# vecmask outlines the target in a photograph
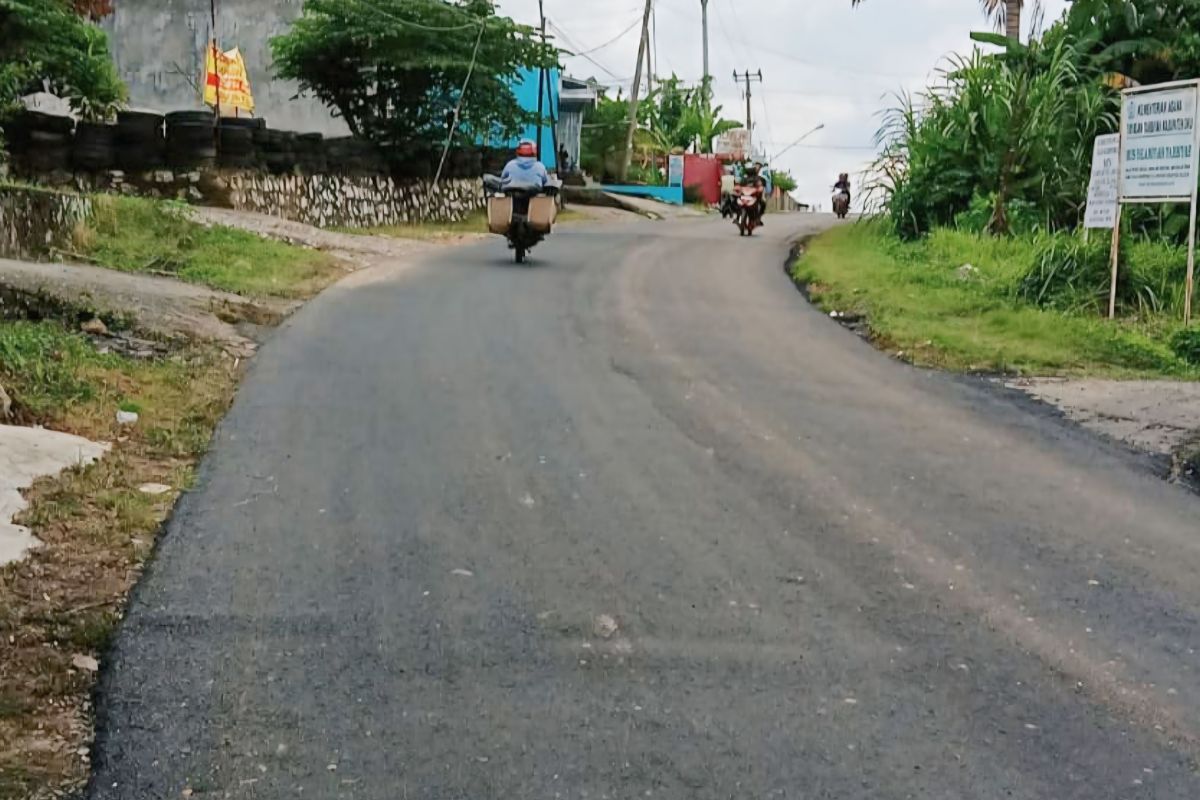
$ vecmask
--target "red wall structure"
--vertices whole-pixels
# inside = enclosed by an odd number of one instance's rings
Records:
[[[696,186],[703,201],[711,205],[717,205],[720,200],[720,178],[722,174],[723,166],[722,162],[712,155],[684,154],[684,187]]]

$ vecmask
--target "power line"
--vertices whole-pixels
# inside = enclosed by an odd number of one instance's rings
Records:
[[[615,81],[619,83],[624,83],[623,79],[619,78],[614,72],[585,52],[580,52],[578,55],[593,64],[607,74]],[[582,50],[585,48],[579,48],[565,31],[555,23],[548,19],[547,24],[551,28],[569,45],[574,49]]]
[[[640,22],[640,17],[633,19],[630,25],[614,37],[602,44],[580,52],[571,52],[567,55],[579,56],[583,57],[596,52],[610,46],[618,41],[633,30]]]

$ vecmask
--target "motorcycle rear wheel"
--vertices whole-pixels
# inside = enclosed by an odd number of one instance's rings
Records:
[[[522,264],[525,262],[527,252],[525,248],[520,246],[514,247],[514,255],[515,263]]]

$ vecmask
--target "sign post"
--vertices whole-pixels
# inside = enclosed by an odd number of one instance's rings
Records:
[[[1200,80],[1189,80],[1127,89],[1122,92],[1118,203],[1169,203],[1188,202],[1190,206],[1184,323],[1190,323],[1195,260],[1198,172],[1200,153]],[[1109,316],[1114,318],[1118,270],[1120,208],[1118,209],[1112,242],[1112,269]]]
[[[1097,136],[1094,143],[1091,173],[1085,210],[1084,223],[1085,232],[1091,229],[1110,229],[1114,227],[1119,206],[1118,199],[1120,144],[1120,133]]]

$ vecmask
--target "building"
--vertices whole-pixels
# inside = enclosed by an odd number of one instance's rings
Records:
[[[207,43],[212,39],[210,0],[122,0],[114,4],[114,12],[105,22],[119,75],[129,87],[130,107],[160,111],[201,108],[200,83]],[[239,47],[245,59],[256,101],[256,115],[266,118],[270,126],[279,129],[323,133],[330,136],[345,136],[350,132],[344,122],[334,117],[329,108],[314,99],[297,98],[298,86],[292,82],[275,79],[271,64],[270,39],[286,32],[302,10],[304,0],[220,0],[217,28],[218,38],[224,48]]]
[[[129,88],[131,108],[163,111],[202,108],[199,81],[204,69],[203,57],[211,37],[211,9],[209,0],[122,0],[114,4],[114,12],[105,22],[118,72]],[[274,78],[269,40],[286,32],[302,12],[303,0],[220,0],[217,24],[218,40],[224,48],[239,47],[245,59],[256,103],[255,115],[265,118],[272,128],[344,136],[350,134],[347,125],[315,98],[300,96],[297,84]],[[550,70],[541,86],[543,93],[542,159],[550,169],[557,165],[558,144],[565,146],[572,163],[578,163],[583,110],[596,103],[597,92],[589,83],[562,77],[558,70]],[[534,114],[538,109],[539,70],[526,70],[513,83],[512,88],[522,108]],[[530,124],[518,138],[539,139],[537,124]],[[487,143],[494,147],[516,146],[517,140]]]
[[[568,159],[568,167],[574,169],[578,167],[581,157],[581,140],[584,121],[588,110],[596,108],[600,95],[599,87],[591,82],[562,76],[556,129],[560,152],[565,149]]]

